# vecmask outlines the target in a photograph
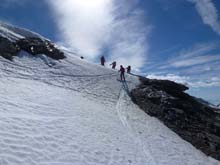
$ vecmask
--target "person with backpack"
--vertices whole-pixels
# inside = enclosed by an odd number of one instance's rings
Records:
[[[120,71],[119,69],[121,81],[125,81],[125,77],[124,72],[125,74],[125,69],[121,64],[120,67]]]
[[[112,66],[112,69],[115,69],[116,65],[116,61],[114,61],[113,63],[112,61],[112,64],[109,65]]]
[[[127,69],[127,73],[129,73],[130,75],[131,71],[131,66],[130,65],[125,69]]]
[[[100,61],[102,66],[104,66],[105,62],[105,60],[104,56],[101,56]]]

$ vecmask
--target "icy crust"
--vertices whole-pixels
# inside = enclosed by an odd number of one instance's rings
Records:
[[[12,25],[6,24],[2,22],[0,22],[0,36],[8,39],[13,42],[23,38],[38,38],[45,39],[42,36],[36,33],[35,33],[23,28],[19,28]]]
[[[127,84],[118,81],[119,75],[116,71],[83,61],[78,58],[69,56],[65,59],[60,61],[55,61],[43,55],[35,57],[22,53],[12,62],[0,57],[0,102],[1,106],[0,113],[0,164],[7,165],[28,165],[32,164],[41,165],[74,165],[165,165],[220,165],[218,161],[208,157],[196,149],[190,144],[182,139],[156,119],[147,115],[135,105],[133,103],[128,95],[128,91],[135,87],[139,82],[138,78],[130,75],[126,75]]]

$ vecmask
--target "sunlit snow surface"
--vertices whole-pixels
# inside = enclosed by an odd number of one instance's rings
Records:
[[[73,57],[57,62],[53,62],[51,68],[47,64],[53,61],[51,60],[44,61],[44,58],[29,56],[23,52],[21,56],[15,58],[14,62],[0,58],[0,102],[1,106],[0,113],[0,165],[13,164],[20,164],[24,165],[35,164],[83,164],[92,164],[96,165],[101,164],[110,164],[114,165],[131,164],[139,165],[147,164],[152,165],[157,164],[177,165],[193,164],[218,164],[218,162],[207,157],[188,143],[181,139],[156,119],[149,116],[132,103],[126,91],[128,88],[116,79],[119,77],[118,72],[85,62]],[[127,84],[129,89],[133,88],[138,82],[138,77],[127,76]]]
[[[93,64],[88,63],[76,57],[71,57],[67,54],[67,59],[59,61],[54,61],[44,56],[33,57],[21,51],[19,57],[15,57],[13,62],[0,58],[0,165],[112,165],[218,165],[220,163],[206,156],[187,142],[183,140],[156,119],[149,116],[132,103],[128,95],[127,91],[135,87],[139,82],[137,77],[126,75],[127,85],[122,83],[117,80],[119,77],[118,72]]]

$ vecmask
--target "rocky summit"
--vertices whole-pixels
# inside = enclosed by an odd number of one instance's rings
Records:
[[[196,98],[191,96],[184,92],[189,88],[184,85],[180,84],[167,80],[161,80],[151,79],[140,77],[141,84],[137,88],[132,90],[131,95],[134,102],[142,109],[148,114],[157,118],[163,122],[167,126],[175,132],[184,139],[202,151],[206,154],[220,160],[220,114],[218,109],[213,108]]]

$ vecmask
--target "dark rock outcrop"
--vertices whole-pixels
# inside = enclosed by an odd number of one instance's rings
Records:
[[[166,125],[180,136],[202,151],[208,155],[220,160],[220,114],[218,110],[211,107],[203,103],[198,101],[198,99],[191,96],[183,92],[188,89],[188,87],[168,80],[154,80],[140,77],[141,84],[137,88],[132,90],[131,95],[134,102],[149,115],[154,116],[161,120]]]
[[[9,39],[2,37],[0,37],[0,55],[5,58],[11,60],[12,60],[13,56],[14,56],[20,51],[20,47],[15,43],[11,42]]]
[[[51,42],[47,40],[43,40],[39,38],[25,38],[17,41],[16,44],[23,50],[33,55],[42,54],[48,55],[47,56],[57,60],[65,58],[64,53],[62,52],[54,46]]]
[[[65,57],[64,53],[54,46],[54,44],[47,40],[44,40],[40,38],[26,38],[20,39],[14,42],[13,42],[6,38],[0,36],[0,55],[5,58],[11,60],[12,60],[14,55],[15,57],[18,53],[18,52],[22,50],[28,52],[28,53],[33,55],[44,54],[49,57],[56,60],[62,59],[66,58]]]

